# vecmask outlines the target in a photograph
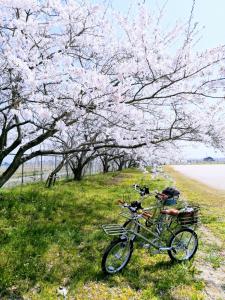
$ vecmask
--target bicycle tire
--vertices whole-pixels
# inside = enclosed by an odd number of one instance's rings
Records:
[[[170,239],[168,246],[175,248],[171,250],[168,250],[168,254],[172,261],[179,262],[181,262],[189,260],[194,256],[198,248],[198,239],[197,235],[195,231],[189,228],[182,228],[175,232]],[[181,251],[186,252],[186,256],[178,256],[181,255]],[[190,249],[189,250],[189,245],[191,245]],[[191,242],[192,239],[192,244]],[[186,245],[184,244],[187,243]],[[190,252],[188,251],[191,250]]]
[[[135,224],[133,224],[135,228],[134,229],[135,232],[139,233],[140,231],[140,226],[138,221],[136,222],[139,224],[137,224],[133,222]],[[124,228],[126,228],[130,225],[132,225],[132,221],[134,220],[127,220],[123,225]],[[132,235],[134,236],[130,238],[133,242],[137,237],[136,235]]]
[[[133,249],[133,241],[131,240],[118,239],[113,241],[112,241],[108,247],[106,249],[103,255],[102,260],[101,267],[104,274],[111,275],[115,274],[121,271],[122,271],[129,262],[132,255]],[[127,248],[127,255],[124,256],[126,257],[122,260],[121,265],[120,265],[116,267],[111,265],[109,260],[109,264],[108,266],[109,255],[113,255],[113,251],[114,249],[115,251],[116,247],[120,250],[121,249],[125,249],[126,246]],[[114,256],[117,260],[118,262],[120,259],[119,255],[117,252]]]

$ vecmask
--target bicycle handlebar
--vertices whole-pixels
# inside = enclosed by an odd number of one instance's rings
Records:
[[[151,192],[149,191],[148,187],[143,186],[142,188],[139,184],[134,184],[133,186],[136,192],[137,190],[143,199],[144,195],[145,196],[155,195],[156,199],[163,201],[162,194],[155,190]],[[123,200],[120,199],[117,201],[118,205],[119,205],[125,208],[128,208],[130,211],[135,212],[140,209],[145,209],[141,206],[141,202],[142,198],[140,201],[133,201],[133,202],[129,204],[127,203]],[[147,217],[146,215],[145,217]]]
[[[140,202],[136,201],[134,201],[130,204],[127,203],[122,200],[118,200],[118,204],[125,208],[127,208],[131,211],[134,212],[138,210],[139,209],[143,209]]]
[[[142,187],[138,184],[134,184],[133,186],[134,190],[138,192],[142,197],[146,195],[150,196],[153,195],[158,196],[162,196],[160,195],[162,194],[157,191],[159,190],[149,191],[149,188],[145,186]]]
[[[142,196],[148,195],[150,194],[149,189],[149,188],[145,186],[141,187],[140,185],[136,184],[133,185],[135,191],[137,191],[140,195],[140,196],[144,197]]]

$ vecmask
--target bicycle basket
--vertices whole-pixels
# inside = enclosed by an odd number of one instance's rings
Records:
[[[199,220],[199,207],[188,207],[180,211],[177,217],[177,220],[179,224],[184,226],[185,225],[191,225],[198,224]]]
[[[107,225],[102,225],[102,227],[104,231],[107,235],[127,235],[127,230],[122,226],[115,224],[105,224]]]

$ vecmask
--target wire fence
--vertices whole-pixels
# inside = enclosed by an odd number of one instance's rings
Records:
[[[51,155],[49,156],[43,156],[45,157],[40,156],[36,157],[25,163],[21,165],[10,179],[6,183],[3,187],[11,187],[39,181],[46,181],[49,175],[56,167],[60,162],[62,160],[62,156],[56,155]],[[102,166],[100,160],[97,158],[89,163],[84,169],[84,175],[90,175],[102,172]],[[68,179],[73,178],[73,174],[67,162],[63,167],[57,174],[57,179]],[[4,172],[7,168],[14,157],[14,154],[11,154],[8,158],[8,162],[3,163],[3,165],[0,169],[0,174]]]

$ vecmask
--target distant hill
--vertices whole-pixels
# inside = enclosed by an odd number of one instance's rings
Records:
[[[203,160],[203,161],[208,162],[216,161],[211,157],[205,157]]]

